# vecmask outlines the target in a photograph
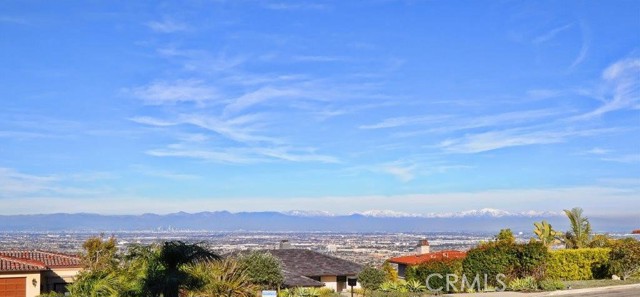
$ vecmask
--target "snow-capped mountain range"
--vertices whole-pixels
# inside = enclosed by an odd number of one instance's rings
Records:
[[[487,208],[457,212],[416,214],[385,210],[374,210],[350,213],[335,213],[323,211],[297,211],[277,212],[273,211],[251,212],[209,211],[194,213],[179,212],[166,214],[110,215],[83,213],[68,213],[17,215],[0,215],[0,231],[102,231],[125,230],[156,230],[160,229],[226,231],[289,231],[370,232],[495,232],[504,228],[529,232],[533,227],[534,222],[545,220],[560,230],[567,228],[568,220],[562,215],[550,212],[530,211],[513,212],[496,209]],[[627,232],[638,228],[638,217],[633,215],[619,216],[590,216],[591,223],[601,231],[618,231]]]

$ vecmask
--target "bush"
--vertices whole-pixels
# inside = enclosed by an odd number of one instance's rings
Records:
[[[534,291],[538,289],[538,285],[536,279],[533,277],[527,277],[523,278],[517,278],[510,281],[508,285],[509,290],[516,291],[523,291],[527,292],[530,291]]]
[[[605,278],[609,275],[608,262],[610,249],[606,248],[586,248],[584,249],[571,249],[552,251],[549,256],[546,267],[546,276],[551,279],[566,280],[587,280],[597,278]]]
[[[281,267],[280,260],[274,256],[266,252],[252,252],[245,255],[241,255],[238,257],[238,261],[252,283],[257,285],[264,289],[275,289],[280,287],[284,283],[284,278]]]
[[[631,238],[627,239],[623,239],[616,242],[610,253],[611,266],[613,271],[624,279],[628,278],[635,274],[640,273],[640,242],[634,239]]]
[[[377,290],[384,281],[386,276],[385,272],[381,270],[371,266],[366,266],[358,275],[358,281],[365,290]]]
[[[481,245],[477,248],[470,250],[463,262],[464,272],[468,278],[479,274],[482,278],[486,274],[489,285],[497,287],[502,285],[497,282],[496,276],[503,273],[511,278],[525,278],[531,276],[537,279],[543,278],[545,270],[545,264],[549,254],[548,250],[541,242],[532,242],[525,244],[510,244],[499,242],[494,242]]]
[[[439,274],[443,276],[442,278],[438,277],[431,277],[429,280],[429,287],[434,289],[442,287],[444,291],[450,292],[454,290],[457,291],[459,288],[460,281],[456,283],[456,287],[449,290],[446,286],[446,274],[454,274],[458,276],[458,280],[461,280],[461,277],[463,269],[463,260],[459,259],[445,259],[438,261],[430,261],[418,266],[412,266],[407,269],[405,277],[408,282],[412,282],[416,281],[424,284],[430,274]]]
[[[498,286],[496,279],[497,274],[509,274],[511,269],[517,264],[517,258],[514,247],[516,245],[506,244],[487,243],[473,249],[469,250],[466,257],[463,261],[463,267],[464,273],[467,277],[471,277],[478,275],[482,276],[487,273],[488,284],[492,286]]]
[[[566,288],[565,284],[561,281],[557,280],[548,279],[540,281],[539,285],[540,289],[544,290],[545,291],[549,291],[562,290]]]

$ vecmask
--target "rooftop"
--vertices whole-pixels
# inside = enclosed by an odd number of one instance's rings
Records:
[[[276,250],[268,250],[272,255],[280,259],[283,265],[283,269],[295,273],[309,277],[314,276],[339,275],[356,275],[362,270],[362,266],[356,263],[327,255],[309,250],[303,249],[278,249]]]
[[[76,256],[58,253],[43,251],[12,250],[10,251],[0,251],[0,272],[11,271],[40,271],[55,268],[78,268],[82,267],[80,258]]]

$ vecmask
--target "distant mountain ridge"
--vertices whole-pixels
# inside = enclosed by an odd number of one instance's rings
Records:
[[[352,212],[347,215],[360,215],[369,217],[388,218],[413,217],[434,218],[451,218],[474,217],[545,217],[562,216],[562,213],[557,213],[545,211],[535,211],[511,212],[503,210],[490,208],[482,208],[484,209],[462,211],[460,212],[434,213],[421,214],[411,213],[389,210],[369,210],[361,212]],[[283,212],[282,213],[287,215],[305,217],[334,217],[339,215],[324,211],[315,211],[294,210]]]
[[[182,212],[166,214],[116,215],[105,215],[86,213],[68,213],[21,215],[0,215],[0,231],[124,231],[168,229],[222,231],[318,231],[341,232],[429,232],[433,231],[452,232],[491,232],[506,228],[510,228],[516,231],[530,232],[533,228],[533,222],[547,220],[557,229],[566,231],[567,221],[563,215],[546,212],[536,212],[532,211],[515,213],[493,209],[481,209],[452,213],[416,215],[392,211],[369,211],[347,214],[334,214],[322,211],[254,212],[237,212],[221,211],[190,213]],[[629,232],[640,225],[640,220],[637,216],[619,217],[591,217],[591,221],[596,231],[617,232]]]

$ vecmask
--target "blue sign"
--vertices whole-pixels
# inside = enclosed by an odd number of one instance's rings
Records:
[[[263,290],[261,294],[262,297],[277,297],[277,291],[271,291],[273,290],[266,291],[268,290]]]

